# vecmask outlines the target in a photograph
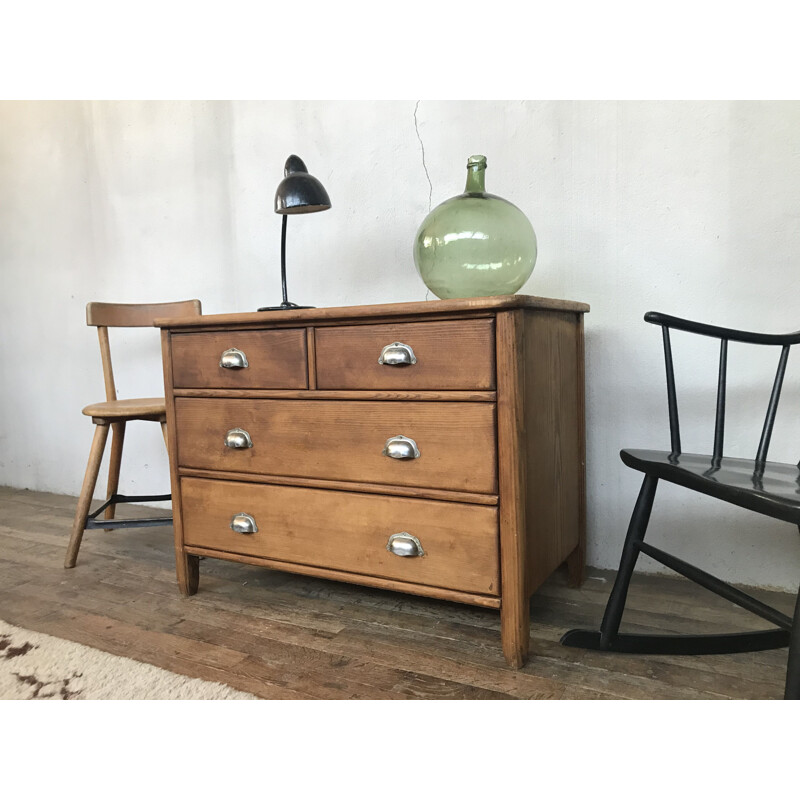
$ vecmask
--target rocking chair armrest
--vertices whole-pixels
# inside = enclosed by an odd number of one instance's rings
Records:
[[[668,328],[726,340],[756,344],[775,345],[792,345],[800,342],[800,331],[786,334],[768,334],[731,329],[683,319],[657,312],[651,311],[644,314],[644,321]]]

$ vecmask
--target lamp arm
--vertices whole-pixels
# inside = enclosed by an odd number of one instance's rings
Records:
[[[281,276],[282,288],[283,304],[285,307],[288,303],[286,279],[286,243],[287,221],[287,215],[283,213],[282,218],[281,251]]]
[[[312,306],[302,306],[289,302],[288,298],[286,280],[286,248],[287,226],[287,214],[282,214],[281,253],[281,275],[282,293],[283,301],[280,306],[261,307],[257,311],[274,311],[292,309],[303,309],[312,308]]]

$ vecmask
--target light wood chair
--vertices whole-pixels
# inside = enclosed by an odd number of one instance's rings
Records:
[[[84,530],[98,528],[109,529],[171,524],[171,517],[114,521],[116,504],[126,502],[142,502],[171,499],[171,494],[128,496],[117,494],[126,423],[132,420],[144,420],[160,422],[166,444],[165,398],[117,399],[109,342],[108,327],[149,327],[158,318],[194,317],[201,314],[201,302],[195,299],[179,302],[148,304],[121,304],[90,302],[86,306],[87,325],[97,327],[102,361],[106,394],[106,401],[88,405],[81,412],[92,419],[95,429],[86,471],[77,506],[64,566],[71,569],[75,565]],[[108,435],[109,429],[113,430],[106,501],[90,515],[89,511]],[[101,512],[105,512],[103,522],[96,519]]]

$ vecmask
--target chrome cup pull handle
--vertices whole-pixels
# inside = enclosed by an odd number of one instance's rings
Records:
[[[247,513],[243,512],[233,516],[230,523],[230,529],[236,533],[243,534],[252,534],[258,532],[258,527],[253,516]]]
[[[390,536],[386,546],[387,551],[395,555],[402,557],[420,557],[425,555],[424,550],[418,538],[406,532],[401,532]]]
[[[418,363],[412,348],[408,345],[399,342],[395,342],[384,347],[383,348],[377,362],[382,365],[393,366],[408,366]]]
[[[226,447],[233,449],[244,449],[253,447],[253,443],[250,435],[246,430],[239,428],[228,430],[224,438],[224,443]]]
[[[249,363],[244,352],[236,348],[230,348],[222,353],[219,364],[221,368],[236,370],[249,367]]]
[[[402,435],[398,435],[390,438],[386,441],[382,454],[390,458],[403,460],[420,458],[420,451],[415,441]]]

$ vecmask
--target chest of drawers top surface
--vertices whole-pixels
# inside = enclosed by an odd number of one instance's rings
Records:
[[[573,301],[524,295],[508,295],[504,296],[353,306],[286,310],[265,312],[250,312],[207,315],[182,319],[160,319],[155,321],[156,327],[187,331],[195,328],[262,327],[271,327],[291,325],[324,324],[348,320],[390,319],[412,317],[422,320],[429,316],[500,311],[521,308],[587,313],[590,309],[588,304]]]

